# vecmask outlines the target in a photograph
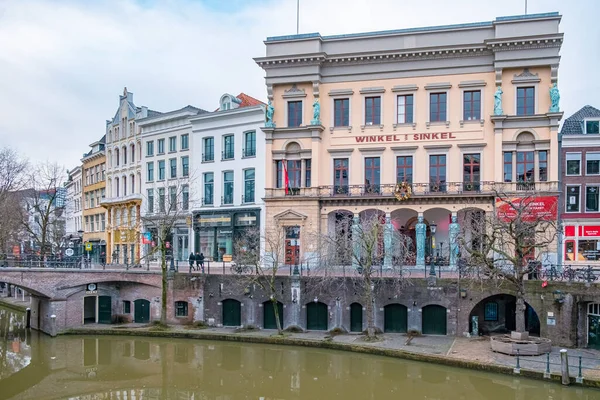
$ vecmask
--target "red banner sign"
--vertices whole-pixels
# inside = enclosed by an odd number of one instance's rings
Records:
[[[496,204],[496,210],[498,218],[507,221],[521,217],[523,221],[530,222],[541,220],[549,221],[557,219],[557,213],[558,197],[545,196],[543,197],[529,197],[521,198],[517,197],[504,200],[502,199],[497,199]]]
[[[415,141],[442,140],[457,139],[453,132],[442,132],[440,133],[419,133],[411,134],[375,135],[359,136],[355,137],[357,143],[366,143],[389,142]]]
[[[580,236],[591,237],[595,237],[600,236],[600,226],[583,226],[582,229],[582,235]]]
[[[575,235],[575,226],[565,226],[565,236],[570,237],[574,237]]]

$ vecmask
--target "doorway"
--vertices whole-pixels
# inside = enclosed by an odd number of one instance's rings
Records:
[[[363,328],[363,308],[361,304],[357,303],[352,303],[350,307],[350,328],[351,332],[362,332]]]
[[[241,326],[241,303],[234,299],[225,299],[222,304],[222,313],[223,326],[235,326],[233,327]]]
[[[112,307],[111,296],[98,296],[98,323],[105,324],[112,324]]]
[[[328,330],[328,309],[326,304],[319,302],[312,302],[306,305],[307,319],[307,330]]]
[[[97,296],[85,296],[84,299],[84,308],[83,323],[86,324],[96,323],[96,302]]]
[[[592,303],[588,305],[588,347],[595,349],[600,350],[600,303]]]
[[[390,304],[384,307],[384,332],[399,333],[405,333],[407,330],[407,307],[403,305],[399,304]]]
[[[269,300],[263,303],[263,313],[264,311],[263,320],[263,325],[264,329],[277,329],[277,325],[274,310],[273,302]],[[284,309],[282,303],[278,301],[277,306],[278,314],[281,325],[283,329],[283,320],[284,322],[283,313]]]
[[[143,299],[139,299],[134,301],[134,323],[148,323],[150,320],[150,301]]]
[[[429,305],[422,308],[422,334],[441,335],[447,335],[447,312],[445,307],[438,305]]]

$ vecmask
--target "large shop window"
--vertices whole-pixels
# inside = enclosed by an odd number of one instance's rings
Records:
[[[566,186],[566,212],[580,212],[580,186]]]
[[[600,240],[581,240],[581,238],[578,242],[578,253],[580,257],[587,261],[594,261],[599,260],[600,250]]]
[[[570,176],[577,175],[581,175],[581,153],[566,153],[566,175]]]
[[[586,186],[586,212],[596,212],[600,211],[599,204],[599,186]]]
[[[381,125],[381,97],[377,96],[378,97],[365,97],[365,125]]]
[[[600,153],[593,153],[590,152],[586,153],[586,175],[600,175]]]
[[[349,126],[349,101],[348,97],[343,99],[334,99],[334,127],[344,127]]]
[[[397,169],[397,178],[396,180],[398,184],[404,182],[408,183],[412,183],[413,179],[413,156],[398,156],[396,165]]]

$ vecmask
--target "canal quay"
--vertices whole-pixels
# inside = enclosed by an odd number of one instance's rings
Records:
[[[64,335],[54,338],[25,328],[25,313],[2,307],[0,313],[0,400],[50,399],[239,399],[312,399],[335,398],[388,399],[408,396],[415,399],[533,399],[593,400],[598,398],[600,391],[574,386],[565,387],[551,382],[456,368],[433,362],[423,362],[327,349],[254,343],[234,343],[220,340],[150,337],[139,331],[140,336],[90,335]],[[435,349],[442,354],[454,340],[440,340]],[[213,331],[214,336],[234,333],[222,329]],[[308,340],[316,340],[315,336],[307,335]],[[418,340],[413,346],[421,347]]]

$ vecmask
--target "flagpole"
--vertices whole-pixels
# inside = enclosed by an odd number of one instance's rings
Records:
[[[296,35],[300,34],[300,0],[296,0]],[[525,9],[527,9],[527,6],[525,6]],[[527,11],[525,11],[525,14],[527,14]]]
[[[527,15],[527,10],[528,2],[529,1],[525,0],[525,15]]]

